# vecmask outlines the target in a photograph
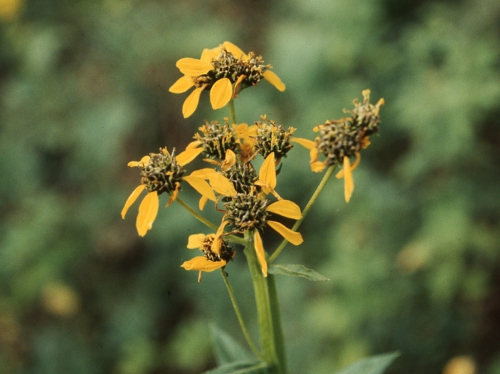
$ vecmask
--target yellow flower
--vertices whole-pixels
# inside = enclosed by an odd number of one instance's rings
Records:
[[[222,238],[224,228],[228,222],[223,221],[216,233],[207,235],[203,234],[194,234],[189,236],[187,248],[192,249],[199,249],[205,254],[202,256],[198,256],[188,261],[186,261],[180,266],[187,270],[195,270],[199,271],[198,283],[201,281],[202,273],[203,271],[210,272],[223,267],[234,257],[235,253]]]
[[[269,70],[273,67],[264,64],[261,56],[255,56],[252,52],[246,54],[234,44],[226,41],[218,47],[211,49],[204,49],[200,59],[190,58],[183,58],[177,61],[176,65],[184,76],[178,79],[168,90],[173,93],[183,93],[193,87],[194,89],[184,102],[182,110],[184,118],[191,116],[197,108],[201,91],[210,90],[210,100],[213,109],[219,109],[223,107],[244,88],[257,85],[263,77],[280,91],[284,91],[286,87],[275,73]]]
[[[276,173],[274,152],[268,155],[260,169],[258,179],[254,184],[249,193],[237,193],[232,195],[230,200],[224,204],[226,211],[224,220],[228,221],[237,231],[242,232],[249,231],[253,233],[254,244],[257,256],[262,268],[263,275],[267,277],[267,262],[265,256],[265,251],[260,233],[265,227],[269,226],[291,243],[297,245],[302,243],[303,239],[300,233],[293,231],[277,221],[267,219],[269,213],[272,213],[296,220],[302,217],[301,211],[297,204],[289,200],[281,199],[274,190],[276,186]],[[279,200],[271,204],[265,197],[270,193],[274,194]],[[262,190],[259,194],[257,191],[257,186]]]
[[[149,156],[145,156],[139,161],[132,161],[128,163],[128,167],[139,167],[141,170],[141,184],[137,187],[133,191],[126,201],[121,213],[123,220],[129,208],[138,198],[144,190],[149,191],[139,206],[139,210],[136,221],[136,228],[140,236],[145,236],[147,231],[151,229],[158,212],[159,204],[159,195],[166,192],[170,195],[167,207],[177,198],[180,187],[182,181],[186,181],[205,198],[215,201],[216,199],[213,190],[205,180],[194,175],[184,176],[185,171],[183,167],[194,159],[203,150],[200,148],[189,148],[182,152],[176,156],[168,152],[166,148],[162,148],[158,154],[151,153]]]
[[[335,176],[338,178],[344,178],[344,193],[345,201],[349,202],[354,189],[354,183],[352,173],[358,165],[360,161],[360,150],[368,147],[370,143],[369,138],[372,134],[378,132],[380,120],[379,113],[380,107],[384,104],[384,100],[380,99],[375,105],[369,103],[370,94],[370,90],[364,90],[362,93],[364,102],[360,103],[354,99],[354,109],[343,112],[350,113],[350,116],[339,120],[328,120],[323,124],[315,127],[314,131],[320,133],[314,141],[298,138],[290,139],[310,150],[310,165],[313,172],[320,172],[329,166],[343,165],[343,169]],[[324,161],[319,161],[320,154],[326,157]],[[350,157],[356,157],[355,163],[351,164]]]

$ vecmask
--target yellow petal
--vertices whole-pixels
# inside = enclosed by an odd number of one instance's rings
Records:
[[[202,143],[201,141],[197,140],[191,142],[187,145],[186,150],[191,149],[198,148]]]
[[[122,219],[124,219],[128,210],[132,204],[136,201],[138,197],[142,192],[145,188],[146,186],[141,184],[137,187],[134,190],[131,194],[126,201],[124,206],[121,212]]]
[[[218,193],[225,196],[235,196],[237,193],[231,181],[222,175],[218,173],[213,172],[206,175],[213,189]]]
[[[276,174],[275,157],[273,152],[268,155],[265,160],[260,169],[259,174],[259,180],[265,182],[273,190],[276,186]]]
[[[195,270],[202,271],[211,272],[224,266],[227,264],[225,260],[217,261],[218,262],[208,260],[205,256],[199,256],[185,262],[180,266],[187,270]]]
[[[208,179],[207,176],[208,174],[212,174],[215,172],[214,169],[210,168],[204,168],[193,171],[190,175],[193,176],[195,176],[204,179]]]
[[[224,231],[225,226],[227,225],[228,221],[223,221],[219,227],[215,235],[211,249],[214,253],[219,254],[222,243],[222,235]]]
[[[200,248],[203,244],[204,239],[205,239],[206,236],[207,235],[199,233],[201,234],[193,234],[188,237],[188,241],[187,248],[189,249],[193,249]]]
[[[265,253],[263,245],[262,239],[258,230],[255,230],[254,235],[254,243],[257,256],[258,259],[261,265],[263,275],[267,278],[267,271],[268,267],[267,262],[265,257]]]
[[[216,201],[216,198],[212,188],[210,186],[204,179],[199,177],[190,175],[191,176],[187,176],[183,177],[183,181],[184,180],[189,184],[198,192],[204,197],[213,201]]]
[[[352,175],[352,171],[349,158],[346,156],[344,156],[344,167],[343,169],[344,173],[343,178],[344,176],[344,190],[345,202],[349,202],[353,192],[354,188],[354,184]]]
[[[234,55],[237,59],[241,58],[245,60],[248,60],[248,56],[238,47],[232,43],[227,41],[226,40],[223,44],[227,51]]]
[[[201,211],[203,210],[205,205],[208,200],[209,199],[205,196],[202,196],[199,201],[199,210]]]
[[[300,219],[302,216],[301,211],[299,206],[293,202],[289,200],[279,200],[267,206],[267,211],[278,214],[285,217],[293,219]]]
[[[176,94],[185,92],[190,88],[194,86],[194,82],[192,78],[188,76],[184,76],[180,78],[169,88],[169,91]]]
[[[320,172],[324,170],[326,166],[326,162],[323,162],[318,161],[314,162],[311,162],[310,165],[312,171],[315,172]]]
[[[300,233],[293,231],[282,224],[278,222],[269,220],[267,222],[270,227],[271,227],[292,244],[297,245],[301,244],[303,241],[303,239]]]
[[[203,150],[203,148],[192,148],[184,151],[175,157],[178,163],[182,166],[183,166],[189,163],[195,159]]]
[[[221,47],[219,46],[212,49],[209,49],[205,48],[202,52],[200,60],[204,61],[205,62],[211,63],[213,59],[217,59],[218,55],[219,56],[221,49]]]
[[[142,201],[139,207],[139,211],[136,222],[136,227],[138,232],[140,236],[146,236],[147,231],[151,229],[157,214],[159,206],[159,199],[158,195],[156,191],[152,192],[149,192]]]
[[[189,117],[194,113],[198,105],[201,92],[204,88],[204,86],[196,88],[191,92],[191,93],[185,100],[183,104],[182,111],[184,118],[188,118]]]
[[[274,72],[269,70],[267,70],[263,73],[263,77],[276,88],[280,91],[283,92],[286,88],[286,86]]]
[[[219,109],[225,106],[230,101],[232,94],[232,86],[231,81],[227,78],[222,78],[215,83],[210,90],[210,101],[214,110]]]
[[[300,145],[310,150],[314,148],[315,148],[316,144],[314,141],[308,139],[292,137],[290,140],[292,142],[298,143]]]
[[[225,171],[229,169],[236,164],[236,155],[232,150],[228,149],[225,154],[225,158],[221,166],[222,170]]]
[[[177,61],[176,66],[183,74],[192,77],[198,76],[206,74],[211,70],[213,70],[213,66],[210,62],[192,58],[184,58]]]
[[[178,182],[175,183],[175,188],[170,197],[166,205],[166,207],[168,207],[177,199],[179,191],[180,191],[180,183]]]
[[[139,161],[130,161],[127,165],[127,166],[132,167],[142,167],[149,163],[150,159],[150,156],[146,155]]]

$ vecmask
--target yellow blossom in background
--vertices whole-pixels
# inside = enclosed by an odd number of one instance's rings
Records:
[[[22,10],[24,5],[24,1],[22,0],[0,0],[0,20],[6,21],[11,20],[19,16]]]
[[[201,92],[205,90],[210,90],[210,101],[213,109],[219,109],[227,105],[231,99],[237,97],[238,92],[247,87],[257,85],[263,77],[279,90],[284,91],[286,87],[276,74],[271,71],[271,65],[265,65],[261,56],[255,56],[253,52],[246,54],[237,46],[227,41],[215,48],[203,50],[200,59],[190,58],[183,58],[177,61],[176,66],[183,75],[168,90],[173,93],[183,93],[193,87],[194,89],[185,100],[182,109],[184,118],[191,116],[197,108]]]

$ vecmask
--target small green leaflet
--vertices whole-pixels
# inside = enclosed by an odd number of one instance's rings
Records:
[[[278,275],[276,274],[298,277],[302,277],[307,279],[311,281],[329,281],[330,279],[320,274],[313,270],[307,268],[302,265],[293,264],[279,265],[273,265],[275,264],[269,266],[268,273]]]
[[[214,352],[216,361],[219,366],[239,361],[250,361],[253,359],[253,355],[251,354],[244,348],[231,336],[223,330],[214,324],[211,324],[210,331],[214,346]]]
[[[240,361],[225,365],[219,367],[209,371],[202,373],[205,374],[270,374],[269,366],[263,362],[260,363],[244,361]]]

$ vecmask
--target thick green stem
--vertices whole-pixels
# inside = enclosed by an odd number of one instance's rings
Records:
[[[324,176],[320,183],[311,197],[309,201],[306,206],[302,212],[302,217],[298,220],[296,222],[292,228],[292,231],[297,231],[304,219],[326,185],[334,170],[336,166],[330,166]],[[285,247],[288,242],[285,238],[274,252],[269,258],[268,261],[269,264],[273,262]]]
[[[244,322],[243,318],[235,297],[233,289],[228,279],[225,269],[221,269],[221,273],[223,277],[224,282],[228,291],[232,304],[238,320],[243,333],[246,339],[248,344],[253,352],[256,356],[262,359],[261,353],[258,350],[252,340]]]
[[[258,261],[253,242],[250,238],[248,231],[245,235],[247,242],[244,252],[246,256],[254,288],[260,334],[260,342],[262,354],[262,358],[273,368],[275,373],[280,374],[285,374],[286,370],[284,354],[284,347],[279,312],[279,308],[273,276],[269,274],[267,278],[263,276],[260,263]]]

